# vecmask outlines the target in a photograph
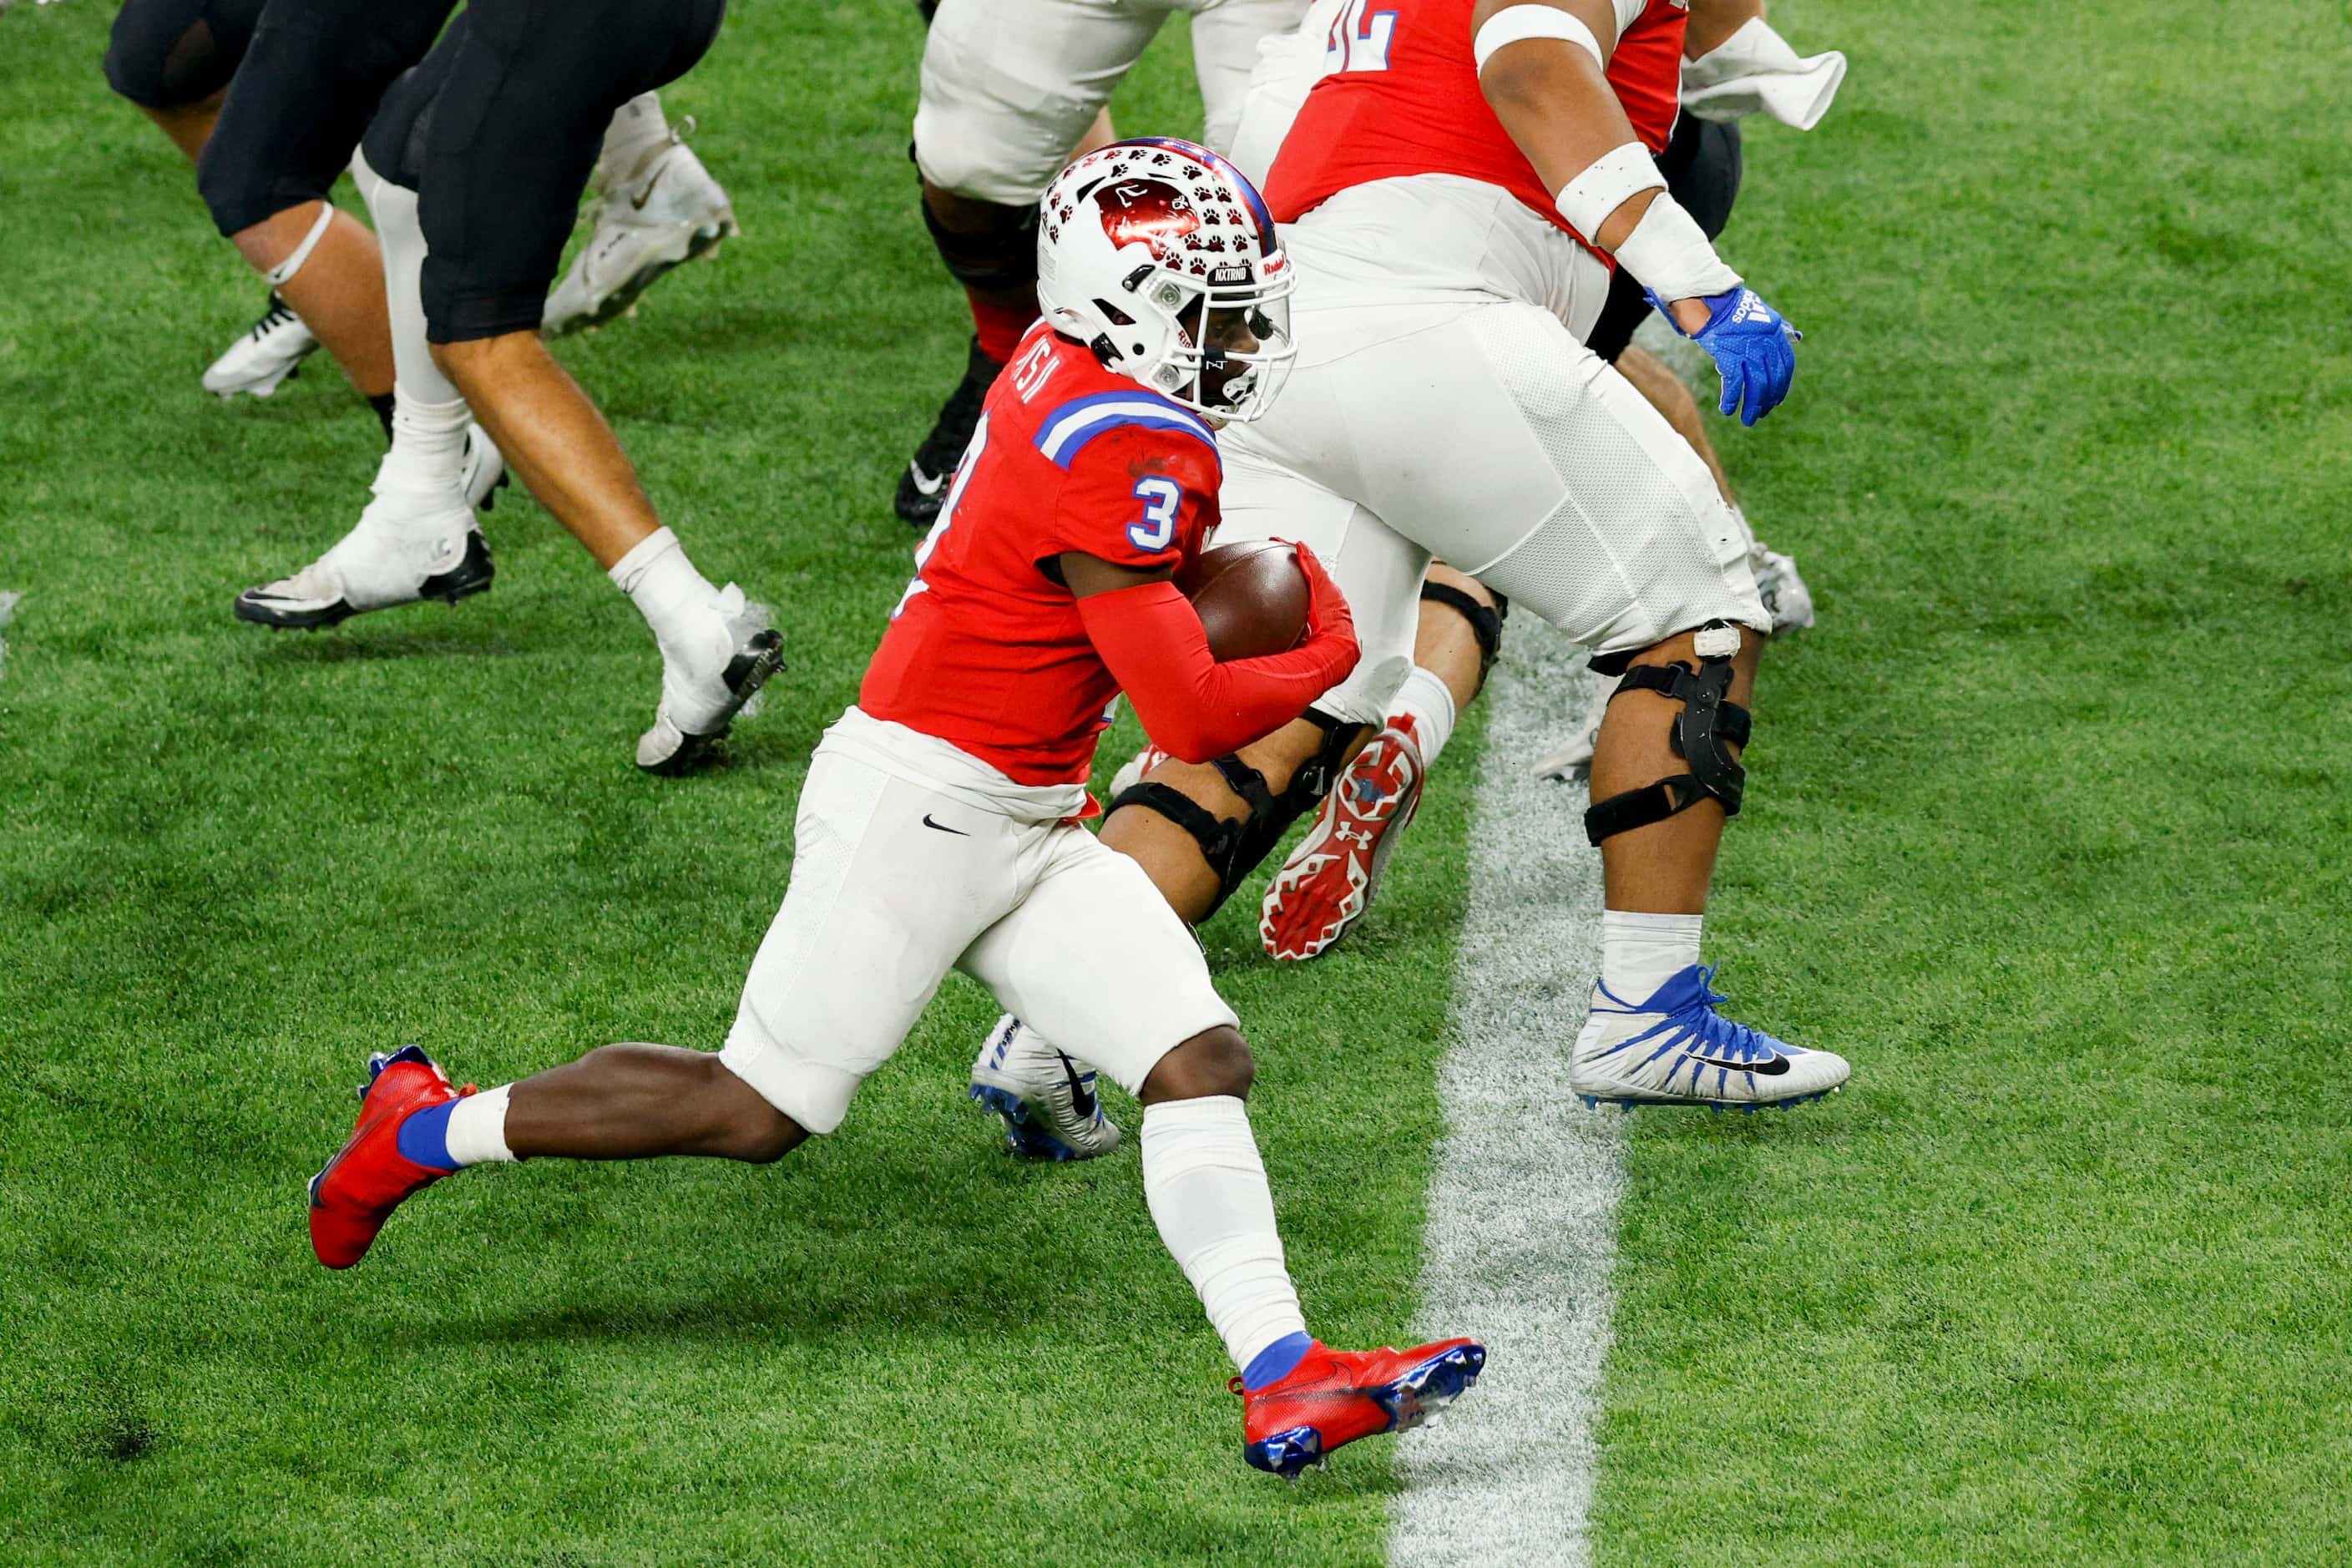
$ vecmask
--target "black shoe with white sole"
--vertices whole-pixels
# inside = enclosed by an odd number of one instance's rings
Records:
[[[898,517],[917,529],[929,529],[944,505],[948,485],[977,426],[984,400],[1003,365],[982,350],[976,335],[971,344],[964,376],[941,407],[936,422],[899,479],[894,503]]]

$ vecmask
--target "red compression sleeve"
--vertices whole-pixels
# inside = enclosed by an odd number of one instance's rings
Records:
[[[1357,651],[1352,637],[1326,635],[1286,653],[1220,663],[1214,659],[1197,614],[1173,584],[1161,581],[1076,600],[1087,634],[1132,704],[1151,740],[1181,760],[1204,763],[1264,737],[1294,719],[1352,669]]]

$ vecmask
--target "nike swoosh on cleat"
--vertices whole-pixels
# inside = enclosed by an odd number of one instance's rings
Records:
[[[649,199],[653,190],[667,171],[667,163],[656,170],[640,193],[629,198],[632,210],[642,211]]]
[[[1790,1070],[1790,1060],[1784,1057],[1776,1057],[1761,1061],[1733,1061],[1694,1056],[1688,1059],[1702,1065],[1730,1071],[1775,1076],[1784,1074]]]
[[[923,825],[936,830],[959,836],[970,836],[967,831],[953,828],[934,821],[927,813],[922,819]]]
[[[920,468],[919,464],[910,462],[908,468],[911,481],[918,491],[927,498],[940,495],[947,481],[948,475],[932,476]]]

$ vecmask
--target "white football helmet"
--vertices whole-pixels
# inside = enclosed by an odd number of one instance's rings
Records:
[[[1181,140],[1149,138],[1114,142],[1070,163],[1046,192],[1040,213],[1037,295],[1045,317],[1056,330],[1092,347],[1107,367],[1221,422],[1254,420],[1271,404],[1296,358],[1287,300],[1295,278],[1260,193],[1229,161],[1203,147]]]

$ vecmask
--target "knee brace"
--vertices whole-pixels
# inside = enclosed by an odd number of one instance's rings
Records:
[[[1745,707],[1724,700],[1733,675],[1730,657],[1703,657],[1696,672],[1681,660],[1663,666],[1635,666],[1628,669],[1610,699],[1631,690],[1654,690],[1685,704],[1668,734],[1672,749],[1687,763],[1689,771],[1593,804],[1584,815],[1588,838],[1596,847],[1611,837],[1665,819],[1710,796],[1721,802],[1727,818],[1739,812],[1746,773],[1729,747],[1747,743],[1750,731],[1750,713]]]
[[[1323,731],[1316,755],[1299,767],[1287,787],[1276,795],[1260,772],[1230,753],[1211,763],[1249,808],[1244,818],[1221,818],[1171,786],[1145,780],[1131,786],[1110,802],[1111,812],[1131,805],[1155,811],[1185,830],[1197,842],[1220,884],[1215,901],[1202,918],[1204,921],[1276,846],[1297,818],[1320,805],[1341,772],[1349,743],[1361,727],[1309,710],[1305,716]]]
[[[1480,680],[1482,687],[1498,655],[1503,625],[1507,616],[1508,598],[1496,592],[1492,606],[1482,603],[1473,595],[1454,586],[1424,579],[1419,595],[1423,600],[1444,605],[1462,615],[1470,626],[1481,649]]]
[[[1034,203],[1006,210],[1005,222],[982,233],[956,233],[942,226],[927,201],[920,204],[926,226],[947,269],[961,284],[989,293],[1034,287],[1037,278],[1036,255],[1038,208]]]

